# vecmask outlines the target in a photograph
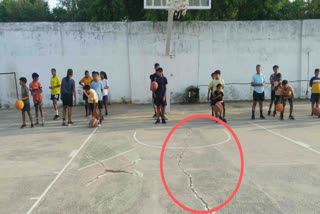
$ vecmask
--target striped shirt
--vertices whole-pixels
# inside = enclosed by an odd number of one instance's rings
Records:
[[[314,76],[316,77],[312,77],[310,81],[310,87],[312,87],[312,93],[315,94],[320,94],[320,77],[318,76]]]

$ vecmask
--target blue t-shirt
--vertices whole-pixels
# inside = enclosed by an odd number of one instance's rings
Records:
[[[96,92],[98,96],[99,101],[102,101],[103,99],[103,95],[102,91],[103,89],[103,85],[101,81],[95,82],[96,81],[92,81],[91,84],[91,88],[96,91]]]
[[[254,76],[253,74],[252,81],[252,82],[256,84],[260,84],[265,83],[265,75],[261,74],[257,74],[257,72]],[[254,91],[258,93],[263,93],[264,91],[264,86],[254,86]]]
[[[72,95],[75,88],[75,83],[73,79],[71,78],[67,79],[67,77],[65,77],[62,79],[61,86],[61,94],[66,95]]]

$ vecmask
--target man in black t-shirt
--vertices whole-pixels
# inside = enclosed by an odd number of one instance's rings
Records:
[[[157,110],[156,113],[156,124],[160,123],[160,118],[162,119],[162,123],[164,123],[165,125],[166,121],[164,115],[164,109],[166,105],[166,94],[168,81],[167,81],[166,77],[163,76],[163,70],[160,66],[156,71],[157,75],[156,81],[158,85],[158,86],[157,90],[153,92],[154,101],[154,105],[155,105]]]
[[[154,67],[155,71],[155,73],[151,74],[149,78],[150,78],[151,81],[150,86],[150,90],[153,91],[151,89],[151,84],[154,80],[155,82],[157,78],[158,77],[156,73],[156,70],[160,67],[159,63],[155,63]],[[152,94],[152,100],[154,111],[153,119],[154,118],[156,118],[157,114],[156,116],[157,111],[156,106],[154,104],[154,95],[152,91]]]

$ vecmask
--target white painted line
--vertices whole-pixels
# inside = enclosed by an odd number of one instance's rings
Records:
[[[132,148],[134,149],[131,149],[127,151],[121,153],[109,158],[103,160],[99,160],[100,162],[104,162],[115,158],[119,156],[123,155],[132,151],[136,150],[136,148]],[[84,167],[77,169],[80,171],[90,167],[94,166],[98,164],[102,164],[98,162],[99,163],[95,163]]]
[[[52,172],[55,174],[59,174],[61,172]]]
[[[71,158],[76,154],[78,150],[73,150],[69,155],[68,157]]]
[[[228,138],[227,139],[221,142],[213,144],[201,146],[195,146],[187,147],[191,149],[195,149],[206,148],[216,146],[224,144],[230,141],[231,139],[231,135],[226,130],[222,130],[227,134]],[[160,149],[163,147],[159,146],[154,146],[146,144],[140,141],[137,137],[137,132],[135,132],[133,136],[134,140],[139,144],[144,146],[152,148]],[[172,149],[183,149],[186,147],[177,147],[171,146],[173,147],[168,146],[165,148]]]
[[[281,133],[277,133],[262,126],[249,121],[247,122],[249,123],[256,126],[269,132],[280,137],[282,137],[282,138],[287,140],[295,144],[305,148],[318,154],[320,154],[320,151],[314,150],[316,149],[311,148],[311,146],[307,144],[302,142],[296,141],[292,139],[280,134]]]
[[[30,198],[30,200],[38,200],[40,198],[38,197],[34,197]]]
[[[72,162],[79,153],[84,147],[91,138],[96,131],[97,129],[96,127],[92,132],[87,138],[77,151],[76,153],[67,163],[55,178],[44,191],[39,198],[28,211],[27,214],[31,214],[33,211],[38,205],[41,201],[46,195],[48,192],[61,176],[66,169]]]

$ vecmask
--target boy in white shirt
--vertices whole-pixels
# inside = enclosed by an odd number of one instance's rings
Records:
[[[84,93],[88,98],[88,104],[90,116],[90,120],[94,117],[98,119],[97,111],[98,103],[98,96],[96,92],[88,85],[87,85],[83,87],[84,91]]]

